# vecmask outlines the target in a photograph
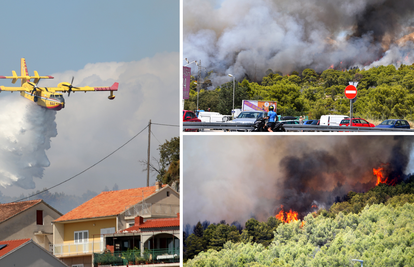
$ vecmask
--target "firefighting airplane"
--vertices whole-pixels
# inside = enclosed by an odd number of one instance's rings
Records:
[[[81,87],[75,87],[72,85],[74,78],[72,77],[71,83],[63,82],[58,84],[57,87],[38,87],[37,85],[40,79],[52,79],[55,77],[49,76],[39,76],[38,72],[34,70],[34,76],[29,76],[25,59],[21,57],[21,76],[17,76],[16,72],[12,70],[12,76],[0,76],[0,79],[12,79],[13,85],[19,79],[21,79],[21,87],[10,87],[0,86],[0,91],[20,91],[21,96],[26,98],[45,108],[53,110],[61,110],[65,105],[65,101],[61,92],[68,93],[68,98],[71,92],[82,91],[86,92],[89,91],[109,91],[110,93],[107,99],[113,100],[115,97],[113,92],[118,90],[118,84],[116,81],[111,87],[91,87],[87,86]],[[34,78],[33,82],[29,81]]]

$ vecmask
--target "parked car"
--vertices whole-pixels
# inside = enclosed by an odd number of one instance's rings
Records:
[[[294,116],[284,116],[280,117],[280,120],[297,120],[298,118]]]
[[[267,117],[267,112],[263,111],[242,111],[236,118],[231,121],[228,122],[233,123],[247,123],[254,124],[254,123],[258,118]],[[248,131],[246,130],[237,130],[240,131]]]
[[[285,121],[280,121],[281,123],[286,124],[299,124],[299,121],[295,120],[287,120]]]
[[[349,117],[344,115],[322,115],[320,119],[320,125],[335,126],[339,126],[340,122],[344,119],[348,118],[349,120]]]
[[[310,125],[320,125],[320,120],[313,120],[312,124]]]
[[[375,125],[371,123],[370,123],[364,119],[360,118],[352,118],[352,126],[359,127],[375,127]],[[350,120],[351,119],[347,118],[341,121],[339,126],[349,126],[350,124]]]
[[[259,118],[268,116],[267,115],[267,113],[263,111],[243,111],[234,119],[230,122],[237,123],[252,123],[252,124]]]
[[[228,121],[230,116],[226,115],[223,115],[217,112],[208,112],[204,111],[202,112],[200,111],[198,115],[198,118],[203,122],[224,122]]]
[[[187,110],[183,110],[183,122],[201,122],[201,120],[197,118],[197,117],[194,112]],[[197,132],[200,130],[198,129],[185,129],[185,131],[193,131]]]
[[[305,125],[312,125],[314,121],[316,121],[317,123],[318,120],[307,120],[302,123]]]
[[[410,127],[409,123],[405,120],[399,119],[389,119],[382,122],[378,125],[375,127],[382,128],[395,128],[406,129],[410,129]]]

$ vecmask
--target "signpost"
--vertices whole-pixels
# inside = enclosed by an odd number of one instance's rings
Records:
[[[354,99],[356,97],[357,93],[357,88],[352,84],[348,85],[345,89],[345,96],[349,99]]]
[[[356,97],[357,93],[357,89],[356,87],[358,83],[359,82],[349,82],[349,85],[346,87],[344,92],[346,97],[349,99],[350,99],[350,122],[349,126],[352,126],[352,116],[353,106],[353,102],[352,100]]]

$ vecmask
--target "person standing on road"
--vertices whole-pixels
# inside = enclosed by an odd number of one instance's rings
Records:
[[[268,130],[269,132],[273,132],[272,128],[274,127],[276,121],[277,115],[278,114],[274,111],[274,107],[272,106],[269,107],[268,118],[267,116],[268,120],[268,124],[267,122]]]
[[[303,118],[304,117],[300,116],[299,121],[299,125],[303,125]],[[303,131],[304,130],[300,131],[303,132]]]

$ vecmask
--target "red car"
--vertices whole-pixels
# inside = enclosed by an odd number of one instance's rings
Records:
[[[371,123],[370,123],[364,119],[360,118],[352,118],[352,126],[359,127],[375,127],[375,125]],[[340,123],[339,126],[349,126],[350,120],[348,117],[347,119],[343,119]]]
[[[194,112],[187,110],[183,110],[183,122],[201,122],[201,120],[197,118],[197,117],[194,113]],[[185,131],[194,131],[198,132],[200,130],[196,129],[185,129]]]

